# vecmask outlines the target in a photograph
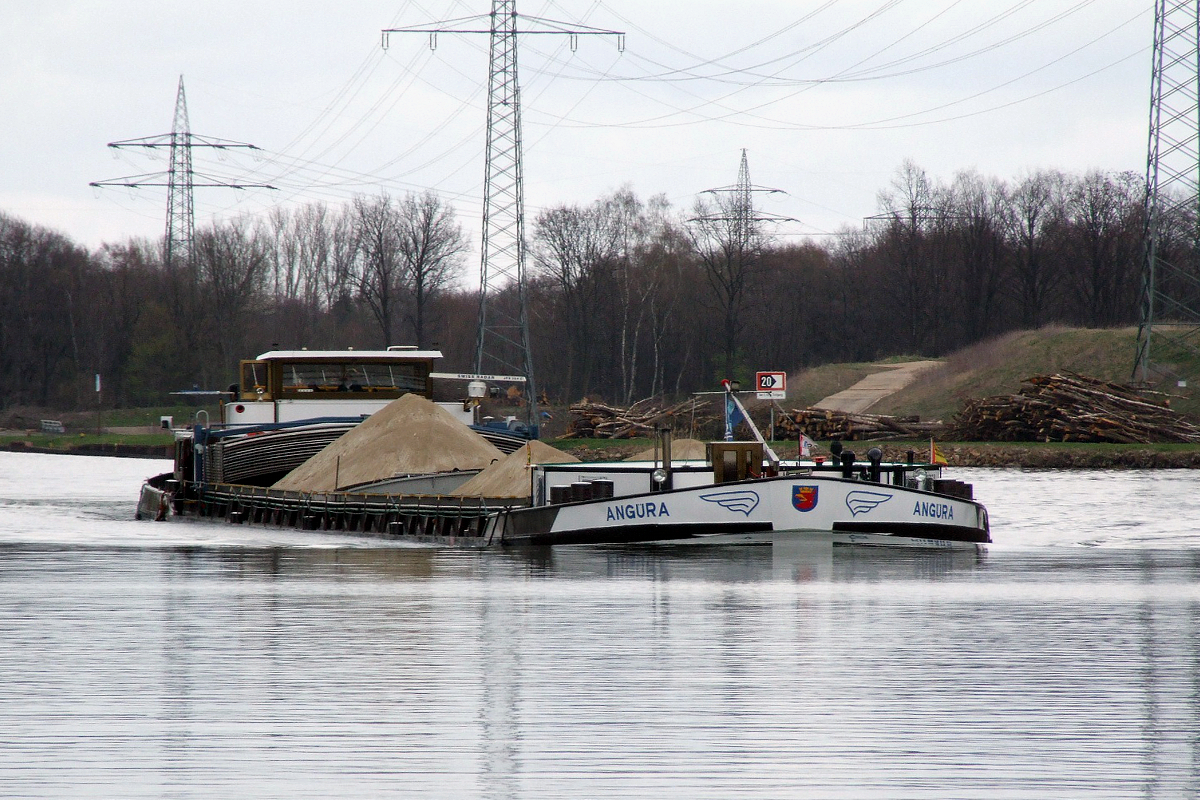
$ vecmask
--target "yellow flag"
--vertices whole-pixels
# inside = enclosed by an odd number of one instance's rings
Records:
[[[933,465],[948,465],[948,462],[944,456],[937,447],[932,438],[930,439],[930,463]]]

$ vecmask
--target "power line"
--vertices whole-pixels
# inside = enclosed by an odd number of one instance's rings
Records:
[[[739,88],[714,99],[687,92],[695,100],[692,105],[680,108],[658,100],[653,102],[668,108],[667,112],[635,120],[599,123],[588,120],[560,119],[558,124],[564,127],[590,127],[655,129],[689,126],[708,122],[739,119],[739,125],[768,129],[795,130],[852,130],[912,127],[951,121],[970,115],[992,111],[1034,98],[1075,83],[1075,79],[1023,98],[969,114],[925,121],[903,122],[968,102],[1026,79],[1090,48],[1140,18],[1146,12],[1140,8],[1136,13],[1067,53],[988,88],[943,104],[898,116],[853,123],[825,125],[805,124],[769,117],[757,112],[782,103],[820,86],[850,80],[876,79],[865,72],[850,73],[851,67],[817,78],[793,81],[779,78],[779,73],[741,84]],[[1029,33],[1061,21],[1091,4],[1096,0],[1080,0],[1073,6],[1014,35],[970,53],[923,68],[916,67],[879,78],[900,76],[929,69],[936,69],[1013,43]],[[728,101],[750,88],[787,85],[798,86],[794,91],[746,108],[733,107]],[[1139,54],[1139,49],[1083,76],[1089,77]],[[861,64],[893,46],[889,45],[858,61]],[[633,80],[625,85],[645,98],[653,99],[634,88],[637,82]],[[823,39],[820,43],[832,40],[848,31],[851,27]],[[926,53],[941,48],[943,43],[927,48]],[[975,26],[969,33],[975,33],[981,26]],[[592,80],[605,80],[609,76],[601,76]]]
[[[623,49],[624,33],[536,17],[520,18],[527,24],[520,26],[515,0],[493,0],[490,15],[466,17],[423,25],[382,30],[382,47],[388,48],[390,34],[425,34],[433,50],[439,34],[487,34],[489,38],[489,69],[481,255],[481,285],[475,364],[476,373],[523,371],[527,381],[529,425],[537,426],[537,395],[530,342],[525,264],[523,155],[517,49],[518,35],[567,35],[572,51],[577,47],[580,36],[617,36],[619,49]],[[515,309],[503,302],[503,292],[515,286],[517,294]]]
[[[255,188],[276,189],[269,184],[235,183],[204,176],[198,183],[193,167],[192,150],[198,148],[258,150],[255,145],[193,134],[190,129],[183,76],[179,80],[172,130],[168,134],[111,142],[107,146],[114,149],[130,148],[169,149],[170,163],[167,171],[92,182],[91,187],[120,186],[133,188],[166,186],[168,190],[166,225],[164,244],[164,264],[171,270],[178,261],[188,266],[192,265],[195,228],[193,188],[215,187],[241,189]]]

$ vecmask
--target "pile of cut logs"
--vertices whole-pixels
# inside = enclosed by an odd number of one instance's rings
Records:
[[[575,416],[568,431],[562,438],[606,438],[621,439],[653,436],[658,427],[671,427],[678,431],[685,430],[691,426],[712,424],[716,419],[707,403],[694,398],[672,405],[664,405],[659,398],[647,398],[625,408],[585,400],[570,407],[570,411]]]
[[[986,398],[968,401],[954,419],[954,437],[966,441],[1054,441],[1140,443],[1165,442],[1200,442],[1200,428],[1170,409],[1166,395],[1073,374],[1037,375],[1026,380],[1019,394]]]
[[[941,422],[921,422],[917,416],[889,416],[852,413],[816,408],[793,409],[782,415],[776,414],[776,423],[775,437],[779,439],[797,439],[800,431],[817,441],[836,439],[847,441],[862,440],[876,441],[921,439],[940,434],[947,427]]]

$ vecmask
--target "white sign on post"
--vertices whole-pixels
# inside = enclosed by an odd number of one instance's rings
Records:
[[[786,372],[756,372],[756,395],[758,399],[769,400],[780,400],[786,398]]]

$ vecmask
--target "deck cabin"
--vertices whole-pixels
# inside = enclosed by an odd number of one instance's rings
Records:
[[[414,392],[432,400],[432,364],[443,356],[440,351],[401,346],[371,351],[333,351],[281,350],[265,352],[256,358],[239,362],[239,384],[230,387],[230,399],[222,404],[222,422],[227,425],[287,423],[320,418],[367,417],[403,395]],[[472,422],[470,413],[460,403],[443,405],[468,425]]]

